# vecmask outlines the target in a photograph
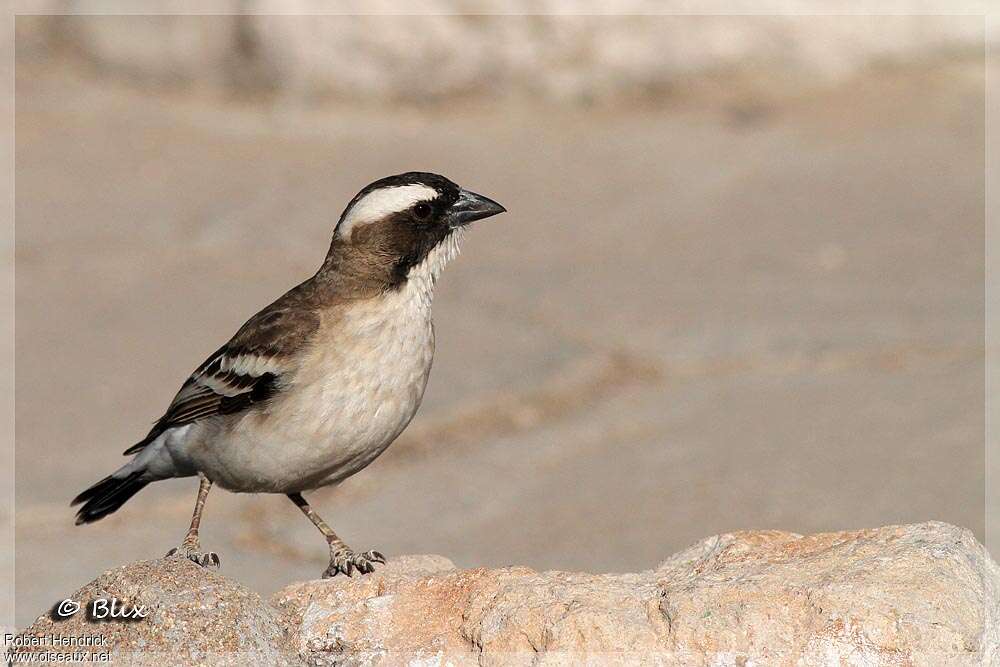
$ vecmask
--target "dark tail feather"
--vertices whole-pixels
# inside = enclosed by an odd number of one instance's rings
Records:
[[[146,471],[138,470],[124,477],[108,476],[93,485],[73,499],[71,506],[84,503],[77,513],[75,525],[94,522],[114,512],[150,482],[139,479]]]

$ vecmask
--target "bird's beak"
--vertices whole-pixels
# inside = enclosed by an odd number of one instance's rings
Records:
[[[459,197],[447,212],[448,225],[452,228],[460,227],[475,221],[484,219],[507,211],[502,205],[482,195],[463,189],[459,193]]]

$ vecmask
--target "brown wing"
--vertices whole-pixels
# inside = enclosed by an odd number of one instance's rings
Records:
[[[203,362],[185,382],[162,417],[158,420],[145,438],[125,451],[124,455],[135,454],[167,430],[214,416],[241,412],[265,401],[281,390],[281,379],[293,366],[295,353],[307,345],[319,325],[318,315],[310,309],[296,306],[289,293],[248,320],[230,341]]]

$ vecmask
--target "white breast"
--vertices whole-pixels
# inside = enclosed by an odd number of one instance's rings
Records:
[[[434,283],[441,268],[457,251],[458,240],[453,237],[434,250],[422,264],[412,270],[406,283],[399,289],[373,299],[360,300],[324,316],[309,351],[289,383],[265,413],[245,419],[235,426],[226,445],[213,447],[215,455],[226,458],[219,467],[224,468],[225,479],[216,479],[224,486],[238,490],[303,490],[340,481],[368,465],[398,436],[414,416],[422,399],[433,359],[434,337],[431,310]]]
[[[333,441],[337,459],[373,458],[399,434],[413,416],[421,401],[433,358],[434,342],[430,295],[417,289],[405,289],[376,301],[358,303],[329,325],[329,331],[321,331],[312,357],[295,380],[294,400],[305,428]]]

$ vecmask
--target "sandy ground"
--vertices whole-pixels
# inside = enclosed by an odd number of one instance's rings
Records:
[[[439,171],[506,204],[511,213],[476,228],[441,282],[435,305],[439,350],[424,406],[411,428],[380,460],[340,488],[313,493],[314,504],[352,545],[393,553],[440,552],[458,563],[606,571],[643,569],[701,537],[735,529],[778,528],[809,533],[939,518],[984,533],[983,370],[984,137],[982,63],[959,61],[906,70],[873,72],[827,93],[775,103],[687,100],[641,109],[475,108],[399,111],[261,109],[117,87],[63,73],[21,73],[17,93],[17,396],[17,608],[19,625],[107,567],[166,552],[184,533],[196,486],[192,479],[158,483],[100,524],[75,529],[68,499],[122,462],[120,452],[144,434],[189,371],[251,314],[318,266],[342,205],[360,186],[382,175],[415,168]],[[286,498],[212,493],[203,525],[203,543],[221,553],[224,571],[265,593],[324,569],[325,543]]]

